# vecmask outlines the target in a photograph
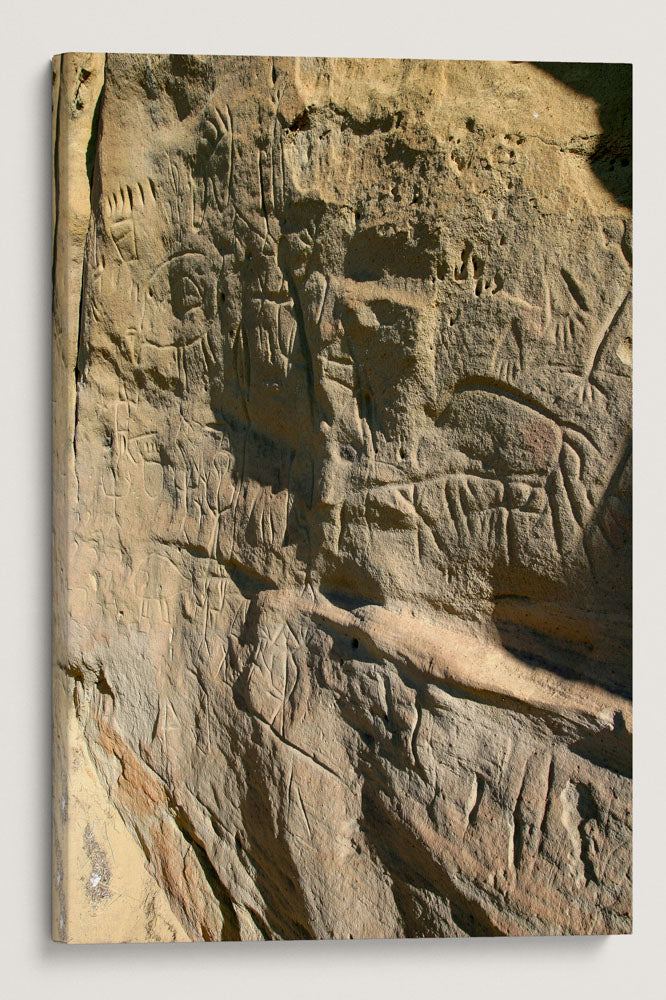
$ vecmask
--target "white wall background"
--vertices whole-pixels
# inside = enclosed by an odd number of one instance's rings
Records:
[[[666,20],[657,1],[534,0],[399,0],[264,0],[160,0],[52,0],[51,4],[8,0],[0,18],[0,172],[0,244],[2,287],[0,314],[0,432],[2,436],[0,507],[0,635],[0,993],[11,999],[44,995],[49,1000],[197,997],[346,998],[405,997],[564,998],[617,996],[644,1000],[666,996],[663,930],[666,850],[664,680],[666,448],[664,444],[666,255],[664,249],[666,170]],[[50,517],[50,55],[65,50],[195,52],[634,62],[636,254],[636,403],[635,612],[636,748],[635,933],[628,938],[319,943],[304,944],[65,947],[50,943],[50,735],[49,731]]]

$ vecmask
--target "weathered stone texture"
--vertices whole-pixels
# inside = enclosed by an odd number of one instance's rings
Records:
[[[56,673],[64,672],[87,748],[109,801],[137,842],[181,925],[192,939],[611,933],[631,930],[631,242],[627,135],[608,126],[609,87],[595,96],[563,72],[530,64],[172,56],[102,56],[65,58],[62,72],[79,73],[58,105],[56,178],[76,177],[85,202],[57,202],[55,350],[63,356],[55,391],[64,427],[54,444],[64,503],[56,521],[63,599],[56,609]],[[87,170],[76,172],[76,112],[84,116]],[[589,80],[623,80],[617,67],[599,67]]]

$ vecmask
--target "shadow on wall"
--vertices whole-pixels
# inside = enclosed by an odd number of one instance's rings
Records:
[[[632,207],[632,64],[595,63],[535,62],[534,65],[543,70],[576,92],[594,98],[597,102],[602,135],[590,161],[594,173],[621,206]]]

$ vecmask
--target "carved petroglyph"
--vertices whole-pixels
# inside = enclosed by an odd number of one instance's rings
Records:
[[[597,105],[530,64],[497,64],[109,55],[90,200],[76,375],[75,471],[78,492],[72,519],[67,678],[90,752],[107,789],[191,938],[329,937],[627,932],[631,927],[630,482],[631,368],[628,214],[596,180],[584,155],[570,155],[571,137],[598,134]],[[552,108],[548,121],[534,122],[530,93]]]

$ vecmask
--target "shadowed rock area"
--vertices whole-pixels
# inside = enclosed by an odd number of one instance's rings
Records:
[[[195,940],[628,933],[631,929],[631,335],[630,80],[622,66],[389,60],[74,54],[56,59],[54,293],[54,663],[61,713],[71,706],[100,788],[174,914],[168,932]]]

